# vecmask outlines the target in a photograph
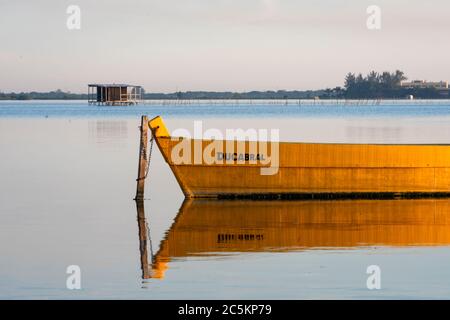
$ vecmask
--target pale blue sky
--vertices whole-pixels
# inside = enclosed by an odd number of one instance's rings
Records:
[[[434,80],[450,80],[450,2],[446,0],[381,0],[377,1],[357,0],[322,0],[310,1],[288,0],[87,0],[56,0],[50,1],[0,0],[0,92],[61,89],[76,92],[86,92],[86,84],[93,82],[127,82],[143,85],[147,91],[170,92],[177,90],[231,90],[236,91],[276,89],[314,89],[342,85],[344,76],[348,71],[359,72],[403,69],[410,78]],[[382,8],[382,28],[379,32],[366,29],[366,8],[373,3]],[[66,9],[71,3],[81,7],[81,30],[69,31],[66,27]]]

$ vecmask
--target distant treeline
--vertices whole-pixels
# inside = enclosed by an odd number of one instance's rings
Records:
[[[88,94],[80,94],[68,92],[64,92],[59,89],[58,90],[49,92],[34,92],[8,93],[4,93],[0,92],[0,100],[88,100]]]
[[[279,91],[261,91],[239,92],[220,92],[198,91],[193,91],[169,93],[145,93],[145,99],[195,99],[199,100],[206,99],[222,99],[226,100],[239,99],[309,99],[323,95],[326,91],[324,90],[293,91],[277,90]]]
[[[408,97],[410,95],[414,96],[415,98],[428,99],[448,98],[449,92],[448,90],[439,90],[435,88],[411,88],[401,87],[401,82],[407,79],[402,71],[398,70],[393,73],[387,72],[378,73],[374,71],[371,72],[364,77],[362,74],[355,75],[354,73],[348,73],[345,79],[345,89],[342,96],[349,99],[396,99]]]
[[[388,72],[378,73],[373,71],[364,76],[361,74],[348,73],[345,79],[345,83],[344,87],[329,88],[320,90],[292,91],[281,90],[275,91],[224,92],[197,91],[193,91],[169,93],[144,93],[144,99],[153,100],[165,100],[194,99],[198,100],[211,99],[252,99],[256,100],[261,99],[312,99],[316,98],[323,99],[400,99],[405,98],[411,95],[419,99],[432,99],[449,98],[449,90],[440,90],[433,88],[409,88],[401,87],[401,82],[407,79],[402,71],[398,70],[392,73]],[[49,92],[5,93],[0,92],[0,100],[88,100],[87,94],[78,94],[69,92],[65,92],[58,90]]]
[[[311,99],[319,96],[323,96],[326,90],[292,91],[278,90],[280,91],[255,91],[239,93],[237,92],[219,92],[193,91],[169,93],[144,93],[144,99],[154,100],[165,99],[169,100],[188,99],[195,99],[199,100],[204,99]],[[52,92],[6,93],[0,92],[0,100],[88,100],[88,94],[79,94],[68,92],[64,92],[60,90],[50,91]]]

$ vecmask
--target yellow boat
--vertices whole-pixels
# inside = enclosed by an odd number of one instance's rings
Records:
[[[394,247],[417,246],[450,246],[450,199],[357,200],[336,200],[328,201],[318,200],[296,201],[227,201],[193,200],[187,199],[183,204],[171,227],[166,234],[154,256],[150,257],[147,248],[149,240],[143,202],[138,203],[138,214],[141,263],[144,278],[163,278],[169,262],[175,259],[201,255],[214,255],[241,252],[281,252],[316,249],[329,250],[379,246]]]
[[[250,141],[202,140],[175,137],[171,136],[161,117],[156,117],[147,123],[164,158],[174,174],[186,198],[245,198],[268,199],[339,198],[378,198],[450,196],[450,145],[347,144],[335,143],[291,143],[283,142],[271,143],[270,152],[268,147],[255,149]],[[180,152],[181,146],[192,148],[193,152]],[[276,167],[266,161],[276,159]],[[224,149],[219,152],[216,147],[221,145]],[[265,169],[269,171],[273,168],[272,173],[263,173]],[[226,159],[224,155],[233,155]]]

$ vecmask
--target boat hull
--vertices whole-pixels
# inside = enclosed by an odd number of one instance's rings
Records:
[[[267,198],[271,199],[324,198],[382,198],[405,197],[450,196],[450,145],[410,145],[299,143],[276,142],[265,145],[257,142],[216,140],[200,140],[171,137],[161,118],[157,116],[148,123],[164,158],[170,167],[187,198]]]
[[[222,198],[310,198],[335,198],[358,197],[379,198],[404,196],[410,197],[450,195],[450,146],[410,145],[355,145],[331,144],[279,143],[279,166],[276,174],[270,175],[261,174],[262,165],[242,164],[211,164],[199,163],[177,164],[172,161],[172,152],[178,141],[168,138],[160,138],[157,142],[164,157],[174,173],[186,197],[193,198],[215,197]],[[190,140],[193,149],[196,143],[200,143],[203,151],[210,142]]]

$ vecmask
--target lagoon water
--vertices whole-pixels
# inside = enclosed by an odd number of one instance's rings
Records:
[[[275,202],[205,201],[185,202],[175,179],[156,147],[153,152],[143,208],[137,209],[133,200],[137,170],[140,115],[163,115],[169,129],[186,128],[192,132],[194,121],[201,120],[204,128],[272,128],[279,129],[282,141],[373,143],[450,143],[450,103],[420,103],[348,105],[260,105],[256,104],[148,105],[129,107],[97,107],[74,101],[41,101],[11,102],[0,102],[0,299],[217,299],[343,299],[450,298],[450,199],[374,201],[325,201]],[[77,264],[81,269],[81,290],[68,290],[66,268]],[[367,289],[367,268],[372,264],[381,268],[381,290]]]

